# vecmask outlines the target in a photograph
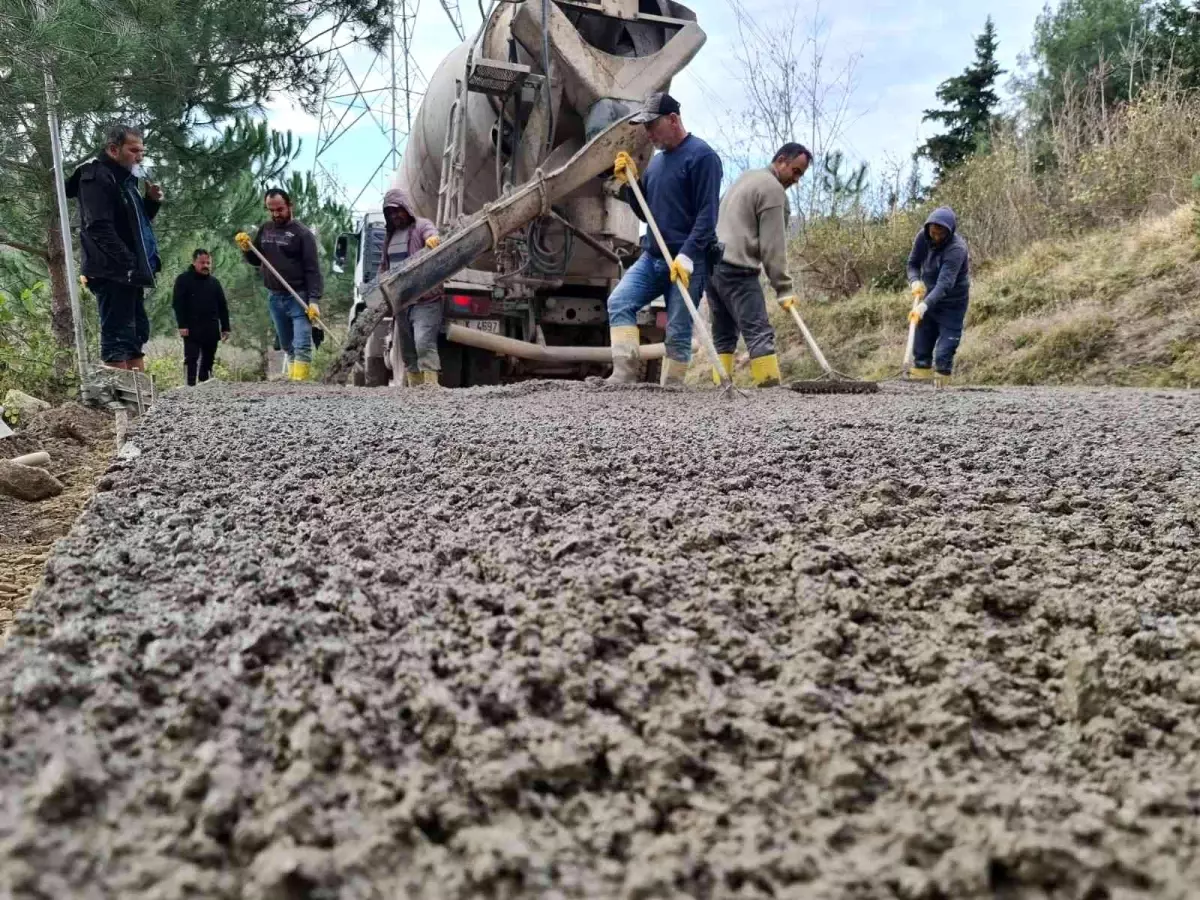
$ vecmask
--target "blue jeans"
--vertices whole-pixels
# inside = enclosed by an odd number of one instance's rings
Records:
[[[145,306],[143,288],[100,279],[89,279],[88,287],[97,299],[100,328],[100,344],[101,360],[106,363],[131,361],[144,357],[143,346],[149,340],[150,328]]]
[[[685,363],[690,361],[693,321],[678,287],[670,282],[669,263],[661,258],[644,252],[628,270],[607,300],[610,327],[632,326],[637,324],[637,313],[660,295],[665,297],[667,309],[666,352],[671,359]],[[706,270],[703,261],[696,260],[690,280],[689,294],[698,306],[706,285]]]
[[[922,369],[935,368],[939,374],[952,375],[953,362],[962,336],[967,307],[963,304],[948,308],[938,305],[928,311],[916,327],[913,349],[914,366]]]
[[[290,293],[270,292],[268,296],[270,313],[279,341],[280,349],[294,361],[312,363],[312,327],[305,311]]]

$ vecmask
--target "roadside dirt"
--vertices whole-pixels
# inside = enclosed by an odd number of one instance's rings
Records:
[[[64,484],[65,490],[59,496],[39,502],[25,502],[0,494],[0,642],[6,637],[15,614],[25,603],[30,593],[41,577],[44,564],[56,540],[66,535],[93,492],[96,480],[104,471],[115,448],[113,416],[70,403],[40,414],[28,427],[17,434],[0,440],[0,458],[6,459],[43,450],[51,455],[49,471]]]
[[[712,392],[529,383],[511,388],[440,393],[219,385],[160,400],[132,438],[141,455],[112,465],[0,656],[0,896],[100,898],[909,898],[1191,898],[1200,879],[1200,471],[1200,394],[1084,391],[892,392],[863,397],[802,397],[777,389],[731,403]]]

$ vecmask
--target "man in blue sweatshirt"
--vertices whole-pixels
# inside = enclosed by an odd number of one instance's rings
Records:
[[[645,219],[627,183],[635,177],[673,258],[664,259],[652,234],[646,230],[639,259],[627,271],[607,301],[614,365],[610,383],[631,383],[637,381],[639,333],[636,322],[638,312],[657,297],[664,296],[667,306],[666,353],[662,373],[662,384],[681,384],[691,356],[692,320],[677,285],[682,283],[697,304],[704,292],[708,269],[708,258],[715,245],[722,167],[718,154],[701,139],[688,133],[680,118],[680,104],[667,93],[651,94],[632,122],[644,125],[651,142],[658,150],[639,179],[633,159],[626,153],[617,154],[613,177],[622,183],[621,198],[631,204],[638,217]]]
[[[920,380],[933,379],[937,387],[950,384],[954,358],[961,339],[969,300],[969,257],[967,241],[957,233],[956,215],[948,206],[934,210],[916,237],[906,266],[914,303],[909,320],[916,325],[911,377]]]

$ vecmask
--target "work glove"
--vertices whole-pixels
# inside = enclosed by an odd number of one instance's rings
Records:
[[[915,325],[920,322],[927,311],[927,304],[922,301],[917,304],[909,313],[909,323]]]
[[[636,164],[631,156],[626,151],[621,151],[617,155],[614,162],[613,176],[620,184],[628,184],[631,179],[637,180],[638,172]]]
[[[679,281],[686,290],[690,284],[690,277],[694,269],[694,265],[691,259],[687,256],[683,254],[679,254],[670,264],[670,281],[673,283]]]
[[[437,248],[440,244],[440,237],[436,235],[431,235],[425,242],[425,247],[432,250]]]
[[[252,240],[248,234],[244,232],[239,232],[235,237],[235,241],[243,253],[250,252],[252,245]]]
[[[911,283],[910,288],[911,294],[915,302],[923,301],[927,293],[927,288],[923,281],[916,280]]]
[[[794,295],[789,295],[778,299],[778,303],[785,311],[789,311],[794,308],[797,303],[797,297]]]
[[[306,308],[306,314],[310,322],[315,322],[319,317],[320,313],[318,305],[314,302],[310,302]]]

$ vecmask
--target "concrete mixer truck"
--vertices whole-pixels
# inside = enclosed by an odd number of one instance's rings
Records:
[[[636,258],[640,224],[630,207],[617,198],[610,166],[617,150],[628,150],[643,168],[652,151],[641,129],[626,122],[648,93],[665,89],[706,40],[693,12],[672,0],[504,0],[494,5],[477,34],[448,55],[433,74],[391,185],[406,190],[418,214],[436,221],[443,244],[376,280],[385,227],[381,210],[365,216],[357,233],[340,237],[334,266],[347,267],[353,244],[356,291],[349,338],[330,377],[373,386],[399,382],[403,370],[390,312],[439,283],[444,287],[446,333],[441,340],[443,387],[483,385],[527,377],[582,377],[610,370],[606,301],[626,262]],[[642,317],[644,378],[656,381],[665,319],[660,303]]]

